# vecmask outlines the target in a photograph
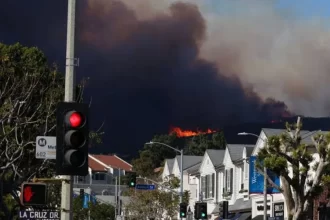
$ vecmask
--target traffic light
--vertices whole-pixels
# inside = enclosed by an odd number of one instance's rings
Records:
[[[228,217],[228,201],[222,201],[221,203],[220,201],[219,208],[219,217],[220,215],[223,219],[227,219]]]
[[[182,218],[186,218],[187,214],[187,204],[184,203],[180,203],[180,217]]]
[[[200,208],[199,203],[195,203],[194,212],[194,219],[199,219],[200,213],[199,206]]]
[[[88,173],[88,145],[89,135],[88,112],[88,104],[78,103],[62,102],[58,103],[57,110],[57,122],[56,155],[56,175],[69,175],[86,176]]]
[[[80,198],[83,199],[84,199],[84,194],[85,196],[84,189],[80,189]]]
[[[135,172],[131,172],[129,173],[128,174],[128,187],[133,188],[137,187],[136,186],[136,178],[137,176]]]
[[[207,203],[199,203],[199,207],[200,205],[199,210],[200,210],[198,218],[201,219],[207,219]]]
[[[20,195],[21,202],[23,206],[43,206],[47,204],[47,188],[46,184],[42,183],[23,183],[21,189],[21,197]]]

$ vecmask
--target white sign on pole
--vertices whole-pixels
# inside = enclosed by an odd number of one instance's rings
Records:
[[[36,141],[36,158],[39,159],[56,159],[56,137],[54,136],[37,136]]]

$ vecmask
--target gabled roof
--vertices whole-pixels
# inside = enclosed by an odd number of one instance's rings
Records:
[[[246,147],[246,157],[250,157],[253,151],[255,146],[256,145],[253,145],[254,147]]]
[[[95,155],[89,154],[89,158],[88,163],[89,161],[89,167],[94,171],[105,171],[105,170],[110,168],[121,169],[127,171],[131,171],[132,169],[132,165],[115,155]]]
[[[187,155],[183,155],[183,170],[187,170],[186,169],[201,162],[203,158],[203,156],[195,156]],[[181,169],[181,157],[179,154],[175,159],[177,160],[180,171]]]
[[[211,161],[214,166],[215,167],[220,165],[223,164],[224,154],[225,156],[225,150],[213,149],[207,149],[206,152],[208,155]]]
[[[324,134],[329,133],[327,132],[326,132],[318,130],[313,131],[305,130],[301,130],[300,133],[300,135],[302,139],[301,143],[308,145],[312,145],[313,143],[311,139],[312,137],[313,136],[319,133]],[[265,134],[267,138],[271,137],[272,136],[277,136],[287,131],[284,129],[278,129],[262,128],[262,130]]]
[[[232,160],[232,161],[236,161],[242,159],[243,159],[243,154],[244,148],[248,149],[252,149],[252,151],[250,152],[252,152],[255,145],[248,145],[232,144],[228,144],[227,146],[230,156]]]
[[[166,163],[169,171],[169,174],[172,174],[174,163],[174,158],[170,159],[166,159]]]
[[[200,162],[186,169],[185,171],[190,174],[197,173],[198,172],[202,162]]]

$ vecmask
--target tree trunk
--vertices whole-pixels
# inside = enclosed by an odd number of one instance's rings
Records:
[[[306,217],[304,211],[303,213],[303,208],[301,207],[299,207],[296,211],[294,215],[293,214],[293,219],[291,220],[306,220]]]
[[[291,188],[286,179],[281,176],[281,178],[280,176],[283,191],[282,193],[285,199],[286,206],[288,215],[288,220],[292,220],[293,216],[295,212],[295,205],[292,194]]]

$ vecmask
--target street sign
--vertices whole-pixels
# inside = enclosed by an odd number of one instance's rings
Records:
[[[155,185],[143,184],[137,184],[136,187],[136,189],[145,190],[155,190],[156,186],[155,188]]]
[[[36,158],[39,159],[56,159],[56,137],[54,136],[37,136],[36,141]]]
[[[19,219],[24,220],[41,220],[45,219],[52,220],[60,220],[60,213],[57,211],[28,211],[22,210],[20,211],[19,212]]]

